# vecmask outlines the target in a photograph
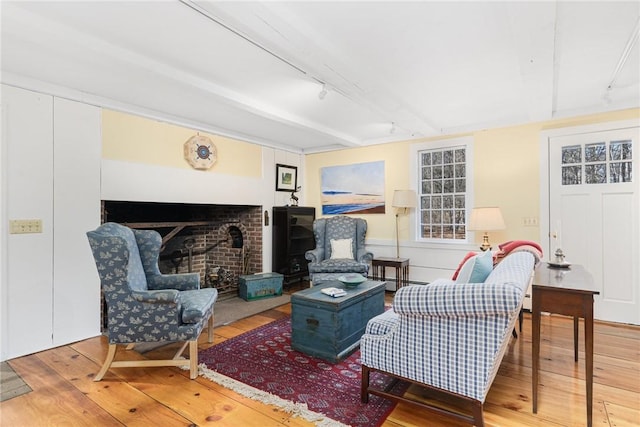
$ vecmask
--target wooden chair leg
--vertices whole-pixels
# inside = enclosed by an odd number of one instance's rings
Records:
[[[195,379],[198,375],[198,343],[197,339],[196,339],[189,342],[189,351],[190,379]]]
[[[98,374],[94,377],[94,381],[100,381],[104,376],[111,365],[114,359],[117,347],[117,344],[109,344],[108,352],[102,367]]]
[[[214,314],[212,313],[208,321],[208,342],[211,343],[214,341]]]
[[[175,360],[179,359],[189,343],[190,342],[184,342],[183,344],[175,354],[173,358]]]
[[[117,348],[117,344],[109,344],[108,352],[102,367],[98,373],[94,378],[94,381],[100,381],[110,368],[135,367],[149,367],[172,366],[180,366],[184,367],[189,366],[190,374],[190,379],[195,379],[198,375],[198,340],[194,339],[185,343],[175,355],[173,359],[163,360],[124,360],[114,361]],[[189,346],[189,360],[180,357],[187,345]]]

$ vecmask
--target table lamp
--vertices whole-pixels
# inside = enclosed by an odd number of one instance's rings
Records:
[[[467,229],[473,231],[484,231],[483,240],[480,250],[484,251],[491,249],[489,241],[488,231],[499,230],[505,229],[506,227],[499,207],[480,207],[478,208],[473,208],[471,214]]]
[[[395,190],[394,193],[392,203],[392,207],[397,208],[396,215],[396,221],[395,226],[396,230],[396,258],[399,258],[399,233],[398,220],[400,212],[406,214],[410,208],[416,207],[416,195],[415,191],[411,190]]]

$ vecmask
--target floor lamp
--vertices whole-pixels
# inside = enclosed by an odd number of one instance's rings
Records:
[[[483,252],[492,249],[489,240],[488,231],[501,230],[506,228],[502,214],[499,207],[480,207],[478,208],[473,208],[471,214],[468,225],[468,229],[472,231],[484,231],[483,242],[480,248]]]
[[[416,207],[416,193],[412,190],[395,190],[393,195],[392,206],[397,209],[395,217],[396,245],[396,258],[399,258],[399,230],[398,221],[400,212],[406,214],[410,208]]]

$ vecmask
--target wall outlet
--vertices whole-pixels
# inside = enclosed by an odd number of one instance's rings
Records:
[[[10,228],[9,233],[12,234],[42,233],[42,219],[27,219],[25,220],[10,220]]]
[[[539,217],[527,217],[523,218],[523,225],[526,227],[535,227],[539,225],[538,218]]]

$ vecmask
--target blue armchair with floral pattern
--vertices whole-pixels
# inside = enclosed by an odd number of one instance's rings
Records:
[[[313,224],[313,229],[316,245],[315,249],[306,252],[305,257],[310,261],[308,265],[311,283],[316,283],[322,279],[345,273],[359,273],[366,277],[369,269],[369,265],[373,258],[373,254],[365,249],[365,237],[367,229],[367,222],[363,219],[339,215],[333,217],[316,219]]]
[[[197,339],[208,322],[208,341],[213,342],[213,312],[218,290],[212,288],[200,289],[200,279],[198,273],[163,275],[158,268],[158,259],[162,240],[160,234],[151,230],[136,230],[114,223],[106,223],[87,234],[96,264],[107,308],[107,328],[109,343],[108,354],[100,371],[93,379],[99,382],[110,367],[177,366],[189,367],[191,380],[197,377]],[[124,344],[130,350],[135,343],[150,342],[177,342],[185,342],[172,359],[139,361],[124,360],[114,361],[117,345]],[[189,345],[189,360],[182,359],[181,355]]]

